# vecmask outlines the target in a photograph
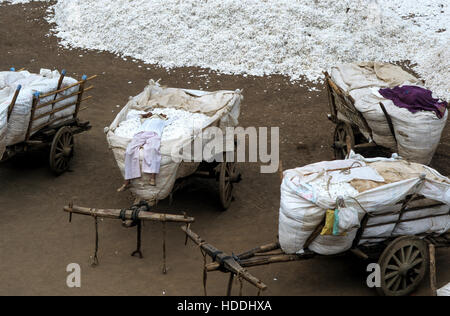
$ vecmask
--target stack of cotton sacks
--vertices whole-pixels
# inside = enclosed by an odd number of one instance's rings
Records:
[[[25,139],[31,117],[31,110],[33,102],[33,96],[37,93],[46,94],[57,90],[60,74],[56,71],[52,72],[48,70],[42,69],[40,74],[32,74],[26,71],[16,72],[12,71],[0,72],[0,160],[3,155],[6,146],[14,145],[24,141]],[[51,126],[72,118],[75,110],[75,105],[64,110],[51,115],[41,117],[32,123],[32,135],[51,121]],[[78,96],[74,96],[58,102],[38,109],[35,113],[35,117],[41,116],[54,110],[76,102]],[[21,88],[9,120],[7,120],[7,115],[9,106],[17,89]],[[78,87],[76,86],[61,93],[56,96],[58,99],[71,94],[77,91]],[[63,81],[61,88],[77,83],[75,79],[66,76]],[[55,100],[55,94],[48,97],[39,99],[39,105]]]

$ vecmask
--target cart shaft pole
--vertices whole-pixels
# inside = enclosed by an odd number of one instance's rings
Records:
[[[263,291],[267,289],[267,285],[252,275],[241,266],[235,259],[228,255],[218,250],[218,249],[202,240],[198,235],[188,228],[183,226],[182,229],[193,242],[200,246],[200,248],[217,262],[223,265],[224,268],[228,271],[235,274],[238,278],[242,278],[259,289]]]
[[[70,213],[82,215],[114,219],[120,219],[121,210],[117,209],[101,209],[87,208],[73,205],[75,206],[68,206],[64,207],[64,211]],[[196,220],[192,217],[189,217],[181,215],[164,214],[149,212],[142,212],[138,214],[138,219],[144,221],[167,222],[192,223]],[[128,209],[125,213],[125,220],[132,220],[133,211]]]
[[[437,288],[436,269],[435,249],[435,247],[433,244],[429,244],[430,262],[430,284],[431,288],[432,296],[437,296]]]

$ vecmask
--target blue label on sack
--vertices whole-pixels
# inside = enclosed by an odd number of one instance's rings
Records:
[[[335,210],[334,219],[333,234],[334,236],[338,236],[339,234],[339,212],[340,212],[339,210]]]

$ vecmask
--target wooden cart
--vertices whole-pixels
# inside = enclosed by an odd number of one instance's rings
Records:
[[[189,182],[190,179],[194,178],[215,179],[218,184],[219,190],[219,197],[222,208],[225,212],[230,207],[234,197],[233,196],[234,185],[242,180],[242,175],[238,172],[235,160],[233,162],[227,161],[225,157],[224,162],[202,162],[194,174],[185,178],[181,178],[177,180],[169,197],[169,204],[172,205],[173,201],[173,195],[178,191],[185,187]]]
[[[334,155],[337,160],[345,159],[352,149],[356,152],[369,149],[377,149],[377,156],[384,156],[388,157],[392,154],[392,150],[386,147],[380,146],[373,141],[373,133],[367,121],[361,113],[355,108],[355,101],[349,94],[344,91],[334,83],[329,74],[325,72],[326,85],[327,89],[330,109],[331,113],[327,116],[336,125],[333,142]],[[396,141],[395,131],[391,118],[384,105],[380,102],[380,107],[385,115],[390,131]]]
[[[81,105],[83,101],[91,98],[91,95],[83,99],[83,94],[93,88],[93,86],[85,87],[86,83],[97,76],[88,77],[84,75],[81,81],[63,88],[61,88],[66,73],[63,69],[57,85],[56,90],[49,93],[43,94],[36,92],[33,97],[30,121],[27,130],[25,140],[18,144],[8,146],[0,162],[3,162],[18,154],[41,149],[50,149],[49,154],[49,164],[51,169],[56,175],[60,175],[68,170],[74,153],[74,135],[87,131],[91,128],[89,121],[83,122],[78,119],[78,115],[81,110]],[[37,127],[33,127],[33,122],[67,109],[75,105],[75,111],[71,119],[66,120],[62,123],[56,124],[61,118],[54,119]],[[9,120],[20,92],[22,86],[18,86],[8,110],[8,120]],[[54,109],[53,108],[56,103],[73,97],[77,96],[77,101],[64,106],[60,108]],[[45,113],[36,115],[36,110],[52,105],[52,109]],[[59,96],[62,92],[78,87],[78,91],[66,96]],[[53,100],[40,104],[38,100],[54,96]]]
[[[404,214],[426,208],[443,205],[442,203],[425,199],[421,196],[413,195],[398,203],[403,205],[399,213],[399,220],[394,222],[387,222],[374,225],[368,225],[369,218],[378,217],[395,214],[366,215],[362,221],[352,248],[349,252],[364,260],[375,258],[381,269],[381,287],[377,288],[379,295],[394,296],[403,296],[408,295],[415,291],[424,278],[431,262],[432,272],[434,268],[434,248],[450,247],[450,232],[438,237],[429,235],[415,236],[379,236],[375,238],[364,237],[364,240],[373,239],[386,239],[369,247],[360,245],[365,230],[372,227],[390,225],[430,218],[436,218],[450,215],[450,210],[447,214],[410,219],[404,219]],[[319,236],[325,224],[323,221],[306,242],[303,254],[284,254],[278,242],[273,243],[256,248],[238,255],[229,255],[203,240],[191,230],[189,225],[182,228],[186,235],[200,247],[205,257],[204,274],[204,284],[206,296],[206,276],[208,272],[219,271],[231,274],[226,295],[231,295],[233,281],[235,277],[248,282],[259,290],[258,294],[267,289],[267,285],[249,273],[246,268],[284,262],[305,260],[321,256],[308,249],[309,245]],[[206,256],[212,257],[212,263],[206,264]],[[421,206],[409,206],[414,202],[421,204]]]

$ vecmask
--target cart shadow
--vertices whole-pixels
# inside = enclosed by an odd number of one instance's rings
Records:
[[[188,215],[194,216],[196,215],[207,214],[211,212],[221,213],[222,209],[219,198],[219,192],[216,188],[216,181],[207,179],[190,179],[188,185],[173,194],[173,201],[170,205],[170,198],[158,202],[157,210],[165,211],[169,211],[174,209],[186,211]]]
[[[25,171],[27,172],[35,170],[40,170],[48,167],[48,151],[38,151],[34,152],[30,152],[25,154],[19,154],[11,158],[2,164],[4,167],[12,170],[16,173],[24,172]]]

